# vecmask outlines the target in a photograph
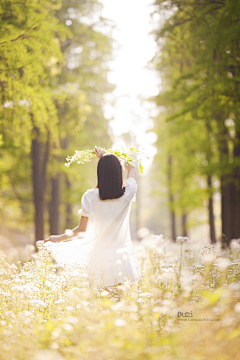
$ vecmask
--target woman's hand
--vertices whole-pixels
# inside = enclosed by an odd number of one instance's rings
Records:
[[[44,240],[44,244],[45,243],[49,241],[56,243],[60,242],[61,235],[51,235],[50,237]]]
[[[125,161],[124,166],[125,171],[129,172],[131,169],[135,169],[135,165],[129,162],[127,166],[127,164]]]
[[[125,171],[127,171],[127,178],[131,177],[133,178],[137,181],[136,169],[135,165],[129,162],[128,166],[125,162],[124,167]]]
[[[105,152],[106,151],[102,148],[98,147],[95,146],[93,150],[96,155],[99,159],[102,157]]]

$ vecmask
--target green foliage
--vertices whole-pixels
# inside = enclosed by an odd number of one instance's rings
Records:
[[[1,1],[0,14],[0,35],[1,39],[0,44],[0,57],[1,67],[0,72],[1,92],[0,99],[1,103],[0,114],[0,128],[3,133],[3,142],[6,137],[14,138],[16,145],[20,146],[25,146],[28,152],[30,149],[32,130],[37,127],[41,132],[52,131],[56,131],[57,117],[56,110],[53,99],[53,94],[50,85],[51,72],[49,71],[48,64],[54,57],[56,65],[60,63],[63,59],[60,47],[59,39],[66,37],[66,30],[59,22],[55,15],[56,10],[61,7],[61,2],[57,1],[35,0],[20,2],[15,1]]]
[[[167,175],[168,167],[166,159],[171,155],[172,161],[172,191],[174,195],[174,208],[179,211],[185,210],[187,212],[204,204],[204,200],[215,191],[207,185],[207,176],[218,179],[227,174],[232,174],[240,164],[239,149],[240,140],[239,93],[240,68],[239,63],[239,42],[240,24],[239,1],[213,1],[209,0],[202,2],[194,1],[166,1],[156,0],[154,9],[160,14],[167,14],[166,19],[162,21],[155,33],[156,39],[159,45],[159,51],[153,62],[162,79],[162,88],[155,100],[161,111],[156,121],[156,131],[159,138],[158,142],[159,154],[157,160],[163,163],[161,171]]]
[[[6,224],[11,225],[14,220],[16,225],[26,229],[26,224],[33,221],[31,170],[32,165],[30,156],[32,139],[37,138],[40,144],[41,153],[39,157],[44,158],[44,149],[49,140],[49,152],[46,177],[46,205],[50,204],[52,196],[50,186],[52,178],[59,178],[61,195],[60,204],[61,227],[65,229],[66,207],[70,213],[76,210],[71,208],[79,202],[82,194],[87,188],[93,186],[95,171],[93,167],[86,166],[84,174],[74,167],[66,171],[64,164],[67,155],[79,147],[88,149],[91,143],[101,140],[106,146],[112,146],[107,130],[107,122],[103,113],[106,93],[111,92],[114,86],[108,82],[107,75],[109,70],[108,63],[112,55],[112,38],[101,31],[103,26],[110,28],[101,16],[102,5],[96,0],[83,0],[76,2],[72,0],[48,1],[44,0],[16,2],[11,1],[1,1],[0,6],[1,39],[0,44],[0,84],[1,88],[0,101],[0,212]],[[45,205],[45,218],[47,222],[48,207]]]
[[[57,128],[58,118],[54,98],[58,97],[50,86],[51,78],[54,74],[50,71],[49,62],[55,60],[55,68],[60,68],[63,57],[60,47],[60,38],[63,42],[69,30],[65,26],[61,25],[55,15],[57,10],[61,7],[61,2],[40,0],[16,2],[11,1],[1,1],[0,6],[0,84],[1,88],[0,97],[0,196],[0,209],[2,220],[7,224],[14,227],[18,225],[26,231],[26,223],[33,221],[31,178],[31,164],[29,156],[32,138],[36,136],[36,129],[42,138],[49,132],[56,141],[59,132]]]

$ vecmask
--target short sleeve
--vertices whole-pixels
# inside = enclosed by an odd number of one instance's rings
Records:
[[[131,177],[129,177],[126,181],[124,185],[125,187],[125,191],[124,195],[128,198],[129,201],[133,200],[134,202],[137,189],[137,183],[135,179]]]
[[[85,192],[82,197],[81,202],[81,216],[88,217],[90,216],[90,208],[88,192]]]

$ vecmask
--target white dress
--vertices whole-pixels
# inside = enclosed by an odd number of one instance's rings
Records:
[[[88,223],[84,238],[80,239],[76,238],[70,241],[57,243],[51,243],[51,251],[52,255],[58,263],[72,264],[76,263],[86,268],[92,279],[94,285],[113,286],[127,280],[132,283],[142,278],[141,269],[134,250],[130,234],[129,219],[131,204],[132,200],[134,200],[137,188],[137,184],[135,178],[129,177],[125,183],[125,192],[120,198],[111,200],[100,200],[98,188],[91,189],[85,192],[81,201],[82,216],[88,217]]]

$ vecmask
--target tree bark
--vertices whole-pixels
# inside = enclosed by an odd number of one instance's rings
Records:
[[[168,159],[168,191],[170,215],[171,229],[171,236],[173,241],[176,241],[176,221],[175,212],[173,208],[174,200],[172,188],[172,158],[169,154]]]
[[[67,200],[65,203],[66,223],[66,229],[71,229],[73,226],[73,216],[72,205],[71,201]],[[67,194],[69,194],[70,196],[71,188],[71,183],[67,175],[66,174],[65,180],[65,184],[67,192]],[[66,198],[69,199],[69,196]]]
[[[224,123],[225,119],[224,113],[222,116],[219,116],[218,122],[220,130],[219,133],[219,146],[221,169],[222,174],[220,177],[221,202],[221,208],[222,230],[222,247],[224,248],[229,246],[229,242],[232,237],[232,223],[231,219],[232,213],[231,203],[232,183],[232,177],[227,168],[229,165],[228,161],[229,157],[228,140],[228,131]]]
[[[46,171],[48,159],[49,151],[49,135],[45,147],[45,151],[43,155],[42,150],[43,144],[39,141],[38,136],[38,132],[36,129],[36,137],[32,141],[31,151],[32,165],[32,176],[33,194],[35,213],[35,240],[44,240],[44,199],[46,184]]]
[[[233,238],[240,238],[240,168],[239,164],[240,160],[240,131],[239,129],[236,133],[234,148],[233,154],[234,156],[233,164],[237,162],[237,165],[234,166],[233,171],[233,180],[232,201],[232,234]]]
[[[207,179],[208,188],[210,192],[208,202],[208,214],[210,233],[210,239],[212,244],[215,243],[216,243],[216,238],[215,227],[214,216],[213,199],[211,190],[212,186],[212,179],[210,175],[209,176],[208,174]]]
[[[135,234],[136,239],[140,240],[139,236],[138,235],[138,231],[140,227],[140,219],[141,209],[140,211],[141,203],[140,201],[141,197],[141,178],[138,169],[136,169],[138,173],[138,177],[137,190],[136,197],[135,214],[135,222],[136,228],[135,226],[136,232],[136,236]]]
[[[232,165],[228,171],[221,176],[222,209],[222,219],[223,247],[229,246],[230,240],[236,238],[240,238],[240,168],[239,164],[240,156],[240,131],[239,126],[236,120],[236,131],[234,139],[233,158]],[[227,141],[226,137],[227,131],[226,127],[223,127],[222,139],[221,146],[221,154],[222,158],[226,157],[229,158],[229,153]],[[226,160],[222,164],[226,166],[227,162]]]
[[[222,201],[221,206],[222,228],[222,243],[223,247],[228,247],[229,245],[229,241],[232,237],[232,226],[231,215],[232,217],[231,210],[232,210],[231,205],[231,201],[232,185],[231,183],[228,175],[225,175],[221,176],[221,193]]]
[[[182,219],[181,223],[182,227],[182,236],[187,237],[187,235],[188,237],[186,224],[187,220],[187,215],[184,211],[182,214]]]
[[[51,178],[51,199],[49,202],[49,214],[50,232],[51,234],[56,235],[60,234],[59,229],[59,217],[60,197],[60,174],[56,174],[58,175],[54,178]]]

